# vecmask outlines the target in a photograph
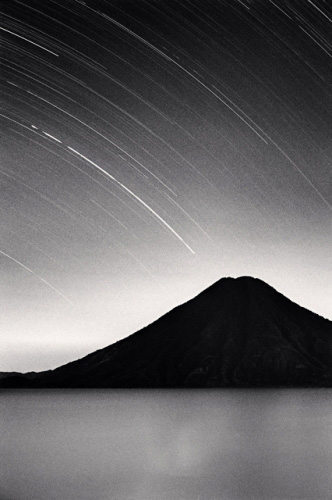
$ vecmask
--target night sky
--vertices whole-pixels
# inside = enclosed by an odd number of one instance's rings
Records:
[[[0,268],[0,328],[2,339],[0,371],[50,369],[127,336],[223,277],[249,275],[261,278],[294,301],[332,320],[332,173],[332,9],[328,1],[230,0],[134,0],[130,1],[10,0],[4,6],[1,29],[1,67]]]

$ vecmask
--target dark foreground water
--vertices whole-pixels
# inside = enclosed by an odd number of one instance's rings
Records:
[[[332,494],[332,390],[222,391],[85,391],[4,391],[0,393],[0,500],[187,500],[292,499],[330,499]]]

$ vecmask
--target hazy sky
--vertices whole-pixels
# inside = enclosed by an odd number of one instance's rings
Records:
[[[296,302],[332,320],[332,171],[332,9],[326,1],[185,0],[145,1],[12,0],[6,3],[1,30],[1,104],[0,231],[0,318],[1,344],[0,371],[15,370],[25,371],[52,368],[127,336],[223,277],[246,275],[259,277]]]

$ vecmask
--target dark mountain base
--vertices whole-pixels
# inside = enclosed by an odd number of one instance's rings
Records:
[[[325,319],[295,304],[260,280],[247,277],[237,279],[224,278],[187,303],[176,308],[149,326],[121,341],[54,370],[35,374],[16,374],[0,380],[0,387],[49,388],[174,388],[253,387],[332,387],[332,322]]]

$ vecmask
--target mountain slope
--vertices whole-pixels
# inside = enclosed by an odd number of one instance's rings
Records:
[[[78,360],[51,371],[41,373],[29,378],[22,375],[0,380],[2,387],[203,387],[296,386],[332,386],[332,322],[325,319],[297,305],[260,280],[248,277],[222,279],[188,302],[174,309],[152,324],[127,338]]]

